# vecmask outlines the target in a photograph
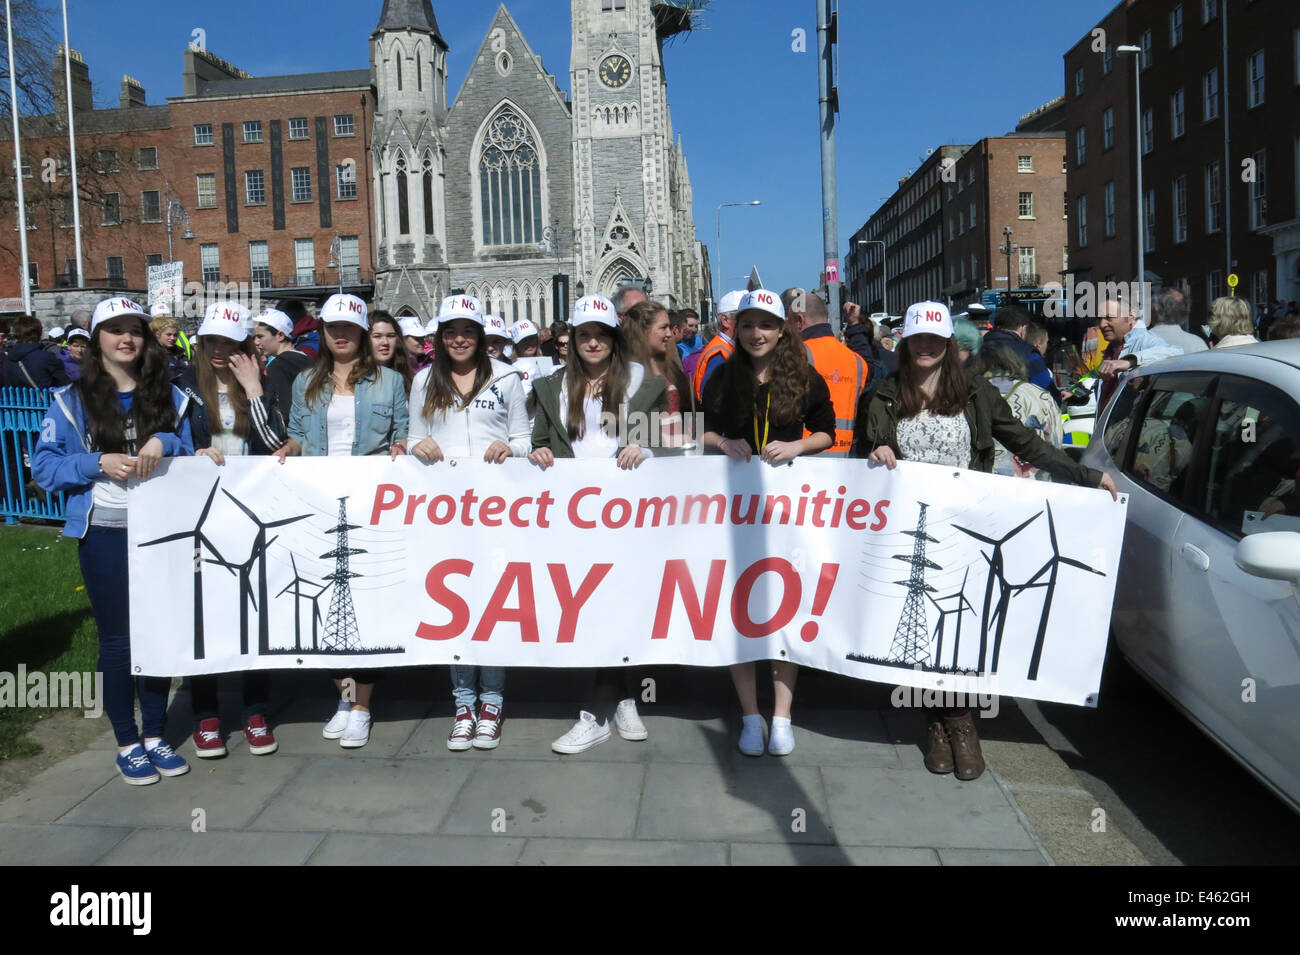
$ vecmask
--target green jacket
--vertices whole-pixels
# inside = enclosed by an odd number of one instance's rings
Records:
[[[548,447],[556,458],[573,458],[574,454],[563,411],[565,396],[561,388],[565,370],[561,370],[534,382],[533,395],[536,400],[536,413],[532,435],[533,449]],[[630,399],[625,399],[620,419],[634,423],[632,429],[644,434],[656,434],[644,423],[637,427],[638,419],[634,415],[648,415],[653,412],[663,413],[667,406],[667,383],[661,378],[646,375],[643,365],[632,363],[629,385]],[[626,435],[621,427],[618,442],[620,449],[626,445]]]
[[[1055,480],[1091,487],[1098,486],[1103,473],[1078,464],[1064,452],[1051,446],[1017,420],[995,386],[981,376],[967,373],[967,382],[970,392],[964,412],[971,429],[972,451],[971,469],[991,473],[994,465],[995,439],[1018,457],[1050,473]],[[879,383],[861,405],[855,429],[853,455],[865,459],[880,445],[887,445],[900,458],[897,436],[897,408],[898,374],[894,373]]]

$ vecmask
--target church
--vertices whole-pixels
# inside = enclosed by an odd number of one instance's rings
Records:
[[[549,325],[581,294],[612,294],[629,284],[674,307],[700,307],[712,297],[707,251],[695,236],[689,175],[682,143],[672,130],[663,57],[664,42],[690,28],[700,0],[571,0],[570,99],[546,70],[504,5],[499,7],[454,100],[448,102],[447,42],[440,32],[431,0],[386,0],[370,42],[370,79],[375,98],[370,155],[374,211],[374,307],[427,320],[444,294],[462,291],[480,297],[486,310],[512,323],[526,319]]]

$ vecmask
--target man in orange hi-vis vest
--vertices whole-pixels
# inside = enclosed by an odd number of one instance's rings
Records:
[[[851,449],[859,399],[869,382],[869,368],[863,359],[836,339],[829,323],[827,306],[818,295],[793,287],[781,294],[791,326],[800,332],[813,365],[826,382],[835,412],[835,438],[832,447],[822,452],[822,456],[848,457]]]
[[[735,351],[734,332],[736,311],[742,298],[746,293],[742,291],[730,291],[719,300],[717,320],[719,332],[703,349],[696,364],[692,382],[697,404],[702,401],[703,390],[707,380]]]

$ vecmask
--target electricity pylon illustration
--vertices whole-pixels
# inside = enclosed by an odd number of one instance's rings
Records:
[[[251,548],[249,557],[243,563],[234,563],[226,560],[218,553],[216,558],[206,561],[225,568],[238,577],[239,584],[240,618],[240,655],[247,655],[249,643],[248,609],[251,602],[254,610],[258,610],[260,606],[252,586],[252,569],[254,564],[277,538],[273,538],[264,543],[256,539]]]
[[[1044,588],[1043,607],[1027,674],[1028,679],[1036,680],[1046,635],[1059,565],[1064,564],[1104,577],[1104,572],[1075,559],[1062,557],[1059,550],[1051,507],[1048,502],[1047,514],[1052,555],[1040,569],[1023,584],[1009,586],[1009,592],[1014,596],[1028,589]],[[1048,575],[1046,581],[1039,581],[1044,574]],[[995,648],[994,663],[996,668],[997,653]]]
[[[338,525],[327,532],[337,534],[335,549],[322,555],[321,559],[335,559],[335,570],[323,578],[333,582],[334,588],[327,616],[323,641],[325,649],[337,651],[350,651],[358,648],[358,632],[349,579],[362,576],[349,570],[349,557],[367,552],[362,549],[349,547],[348,530],[359,529],[360,525],[352,525],[347,522],[346,504],[347,496],[339,498]]]
[[[258,526],[254,547],[259,551],[258,562],[258,653],[263,655],[269,652],[269,603],[267,599],[267,567],[266,552],[269,545],[265,542],[268,529],[293,523],[311,516],[307,514],[265,523],[252,511],[228,491],[223,489],[224,494]]]
[[[302,652],[302,632],[300,614],[300,601],[305,598],[309,600],[312,606],[311,623],[312,636],[311,647],[314,651],[318,646],[318,625],[321,619],[318,599],[329,586],[303,577],[297,572],[295,555],[291,554],[291,562],[294,572],[294,579],[275,596],[280,597],[287,592],[292,591],[294,599],[295,619],[295,650]],[[317,588],[316,593],[308,593],[303,590],[304,586]]]
[[[897,559],[909,564],[912,568],[908,581],[898,583],[907,587],[908,592],[889,652],[889,660],[909,665],[928,662],[929,658],[929,635],[923,599],[935,589],[925,582],[926,568],[941,570],[940,566],[925,557],[926,542],[939,542],[926,533],[926,518],[927,504],[921,502],[917,529],[901,532],[915,538],[912,555],[892,555]]]
[[[996,673],[996,659],[1011,595],[1004,574],[1004,562],[1002,548],[1006,543],[1044,512],[1039,511],[998,539],[991,538],[966,528],[953,524],[954,528],[978,540],[991,545],[993,549],[992,556],[982,554],[989,565],[982,612],[979,657],[979,672]],[[993,664],[991,669],[985,670],[988,651],[988,636],[995,617],[998,621]],[[991,611],[993,588],[996,581],[999,591],[997,608]]]
[[[203,611],[202,560],[202,548],[206,547],[220,558],[219,552],[203,532],[203,526],[208,516],[219,482],[219,478],[212,486],[193,530],[169,535],[138,545],[144,547],[186,539],[193,539],[193,589],[194,634],[193,639],[194,660],[201,660],[205,658],[205,645]]]
[[[964,572],[962,584],[957,592],[936,598],[927,593],[927,596],[939,612],[939,619],[935,628],[936,645],[934,655],[935,665],[942,665],[945,624],[946,618],[953,614],[957,614],[956,627],[952,648],[952,669],[956,671],[958,664],[962,619],[966,612],[975,613],[975,608],[966,597],[965,588],[969,574],[969,566]],[[957,606],[946,610],[939,601],[957,601]]]

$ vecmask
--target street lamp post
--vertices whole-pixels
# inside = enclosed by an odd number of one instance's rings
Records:
[[[1004,244],[999,251],[1005,254],[1007,274],[1006,279],[1006,289],[1011,290],[1011,260],[1012,252],[1018,248],[1018,245],[1013,245],[1011,241],[1014,231],[1008,226],[1003,229],[1004,240]]]
[[[1133,45],[1122,45],[1115,48],[1118,53],[1135,55],[1134,66],[1136,153],[1136,190],[1138,285],[1141,318],[1146,319],[1145,271],[1145,215],[1142,176],[1142,118],[1140,94],[1141,47]]]
[[[720,203],[717,208],[717,237],[718,263],[717,274],[725,283],[725,273],[723,269],[722,260],[721,217],[721,211],[723,207],[746,206],[757,206],[762,203],[758,200],[743,202]],[[716,313],[716,305],[720,300],[722,293],[715,286],[715,315]]]
[[[887,252],[887,247],[884,240],[858,240],[858,245],[864,245],[879,244],[882,248],[882,290],[883,310],[889,314],[887,294],[887,283],[888,279],[887,260],[886,256]]]
[[[173,248],[173,222],[183,222],[185,226],[185,231],[182,237],[187,240],[195,238],[189,227],[189,218],[188,213],[179,199],[170,189],[169,184],[165,183],[165,194],[167,198],[167,207],[166,220],[168,243],[168,263],[174,261]]]

